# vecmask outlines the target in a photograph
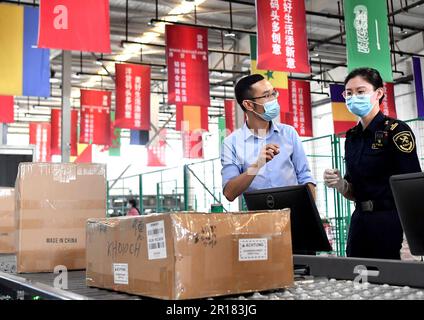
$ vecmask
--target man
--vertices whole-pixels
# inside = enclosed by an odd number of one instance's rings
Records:
[[[312,176],[301,141],[295,129],[291,126],[271,121],[281,114],[278,102],[278,93],[269,82],[261,74],[253,74],[240,79],[235,88],[236,100],[246,115],[246,121],[243,127],[234,132],[224,140],[221,156],[223,193],[229,201],[233,201],[244,192],[262,189],[302,184],[307,184],[315,197],[315,182]]]

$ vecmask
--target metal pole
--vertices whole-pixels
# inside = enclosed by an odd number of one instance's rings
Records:
[[[189,193],[189,185],[188,187],[189,181],[189,172],[188,165],[184,165],[183,179],[184,187],[184,211],[188,211]]]
[[[8,125],[6,124],[0,123],[0,144],[5,145],[7,145],[7,139]]]
[[[142,174],[140,174],[139,177],[139,200],[140,214],[144,214],[143,201],[143,185]]]
[[[65,51],[65,49],[62,53],[62,108],[61,131],[61,148],[62,162],[70,162],[70,146],[71,124],[71,75],[72,59],[72,55],[71,51]]]

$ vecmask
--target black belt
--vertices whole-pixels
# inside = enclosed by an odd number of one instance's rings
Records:
[[[371,212],[388,210],[395,209],[396,207],[393,199],[386,199],[384,200],[371,200],[360,202],[359,201],[355,202],[356,208],[360,209],[365,212]]]

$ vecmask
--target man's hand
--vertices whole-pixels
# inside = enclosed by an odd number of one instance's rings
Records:
[[[270,161],[280,152],[279,147],[277,144],[266,144],[262,149],[256,163],[258,168],[259,169],[265,165],[265,163],[269,162]]]

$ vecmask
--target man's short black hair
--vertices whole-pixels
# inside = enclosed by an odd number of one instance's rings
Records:
[[[349,73],[345,79],[344,84],[346,85],[352,79],[358,76],[373,86],[374,90],[376,90],[379,88],[383,88],[384,84],[382,78],[380,74],[377,69],[364,67],[362,68],[357,68],[353,70]],[[379,100],[379,104],[381,104],[384,98],[384,94]]]
[[[248,100],[252,98],[251,93],[251,86],[256,83],[264,79],[266,79],[260,74],[253,74],[244,77],[240,79],[237,83],[235,87],[235,96],[238,103],[242,109],[246,112],[246,110],[242,103],[244,100]]]

